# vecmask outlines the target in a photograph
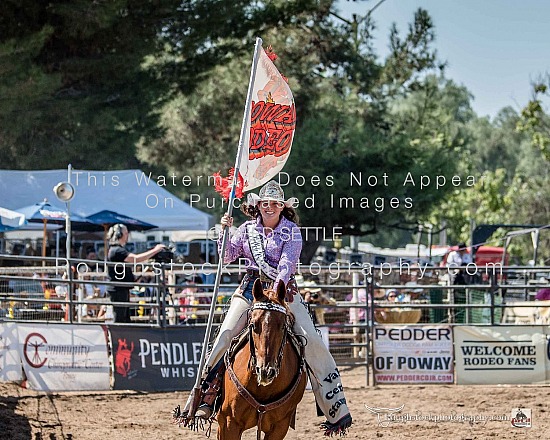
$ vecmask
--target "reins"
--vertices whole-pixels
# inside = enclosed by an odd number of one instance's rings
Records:
[[[277,360],[276,376],[278,375],[283,356],[284,348],[288,342],[288,335],[292,339],[294,347],[299,347],[299,353],[297,353],[299,360],[299,365],[298,370],[294,378],[292,385],[284,395],[276,401],[265,404],[260,403],[244,386],[240,381],[232,368],[231,361],[233,350],[228,350],[224,357],[225,366],[229,377],[235,386],[240,396],[256,410],[258,414],[257,431],[257,440],[261,440],[261,425],[264,414],[281,406],[287,402],[295,393],[301,381],[303,371],[305,362],[304,357],[304,344],[297,338],[293,334],[287,322],[285,325],[282,343],[279,352]],[[278,304],[270,302],[257,302],[252,306],[251,310],[260,309],[275,311],[288,315],[286,308]],[[249,369],[256,366],[255,348],[252,338],[252,326],[248,325],[248,334],[250,349]]]

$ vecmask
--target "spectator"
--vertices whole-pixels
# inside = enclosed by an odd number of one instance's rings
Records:
[[[550,288],[543,288],[539,290],[538,289],[536,296],[535,295],[535,300],[542,301],[546,301],[550,300]]]
[[[457,249],[450,252],[447,258],[446,265],[450,270],[451,280],[451,284],[460,285],[466,284],[466,281],[464,277],[464,272],[459,268],[467,265],[472,262],[471,257],[468,251],[467,245],[463,242],[458,244]]]
[[[333,299],[322,293],[321,288],[317,286],[316,281],[305,281],[301,290],[305,302],[310,305],[312,304],[319,305],[336,305],[336,301]],[[313,307],[313,320],[315,325],[325,325],[325,320],[324,316],[326,309],[323,307]]]
[[[363,287],[357,289],[357,304],[364,307],[354,307],[349,309],[350,324],[365,324],[367,320],[367,306],[370,304],[367,304],[367,289]],[[353,297],[350,293],[346,298],[347,301],[352,301]],[[365,330],[362,326],[359,330],[359,333],[364,333]]]
[[[409,300],[415,300],[420,298],[424,293],[424,289],[417,287],[421,285],[418,282],[418,270],[412,270],[410,273],[410,280],[405,283],[405,287],[404,292],[407,293],[400,295],[402,297],[401,301],[405,301],[405,294],[407,295]]]
[[[125,248],[129,235],[128,228],[123,224],[116,224],[110,228],[108,234],[109,246],[107,262],[115,263],[108,266],[109,279],[113,282],[135,283],[135,278],[130,265],[125,265],[120,263],[137,263],[146,261],[165,249],[164,245],[158,244],[153,248],[145,252],[138,254],[131,253]],[[107,289],[112,302],[129,302],[130,296],[130,286],[121,286],[109,285]],[[115,322],[122,322],[127,323],[131,322],[129,310],[128,306],[114,306]]]
[[[455,285],[466,285],[470,280],[466,278],[464,270],[459,268],[467,265],[471,262],[471,258],[467,251],[467,245],[463,242],[457,245],[457,249],[449,253],[446,265],[449,268],[450,284]],[[451,293],[453,296],[453,304],[466,304],[466,291],[462,288],[455,288]],[[465,310],[455,308],[452,312],[454,322],[460,323],[464,323]]]
[[[203,281],[201,277],[197,275],[198,276],[191,276],[186,279],[187,286],[180,292],[178,301],[180,306],[179,311],[179,323],[188,325],[197,323],[198,318],[197,311],[199,310],[196,306],[200,304],[208,304],[209,302],[207,298],[199,296],[198,294],[202,289],[195,287],[198,284],[202,284]]]
[[[387,291],[385,297],[386,301],[394,302],[398,302],[399,300],[400,295],[398,291],[394,289],[391,289]]]

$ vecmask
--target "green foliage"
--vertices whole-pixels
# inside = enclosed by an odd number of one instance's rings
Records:
[[[539,149],[547,161],[550,161],[550,118],[545,111],[543,105],[543,98],[548,96],[548,88],[547,84],[550,82],[550,78],[547,73],[547,78],[533,85],[533,97],[521,111],[521,117],[517,124],[517,131],[523,133],[528,133],[531,137],[531,142],[534,147]]]
[[[520,159],[523,155],[519,152],[528,147],[527,142],[528,140],[525,134],[517,132],[516,128],[519,118],[517,114],[510,106],[501,110],[492,122],[487,118],[476,118],[469,124],[472,140],[469,146],[470,153],[468,163],[469,170],[476,174],[480,174],[487,170],[494,171],[499,168],[503,168],[508,171],[507,176],[508,182],[512,179],[514,175]]]
[[[448,235],[453,243],[470,241],[471,229],[471,220],[476,224],[506,223],[504,220],[511,207],[512,203],[509,193],[509,185],[506,181],[507,173],[505,169],[500,168],[493,171],[487,171],[477,178],[474,186],[466,189],[457,189],[432,212],[430,222],[437,225],[446,224]],[[492,238],[498,240],[498,234]]]
[[[549,223],[548,199],[550,187],[550,164],[543,159],[541,151],[529,147],[530,140],[527,133],[517,131],[516,127],[520,118],[511,108],[504,108],[492,122],[485,118],[474,118],[468,126],[472,140],[468,146],[468,155],[463,157],[462,167],[476,177],[476,185],[471,188],[464,188],[456,191],[440,205],[432,208],[429,221],[435,224],[446,224],[449,238],[452,243],[462,241],[469,242],[471,231],[471,225],[488,224],[544,225]],[[533,248],[529,237],[522,239],[514,239],[510,249],[514,262],[525,264],[532,258]],[[541,232],[540,258],[547,263],[550,256],[549,245],[550,234]],[[496,231],[490,239],[490,245],[502,246],[504,236],[509,230],[501,229]]]
[[[0,63],[2,67],[2,99],[0,103],[1,143],[0,150],[4,159],[3,166],[10,168],[52,168],[71,161],[76,168],[117,168],[137,165],[134,146],[141,136],[159,136],[157,106],[169,93],[168,83],[157,81],[157,72],[143,67],[144,56],[156,53],[160,48],[157,37],[167,10],[173,10],[179,2],[173,1],[121,0],[105,2],[79,1],[25,2],[10,2],[6,15],[12,14],[0,40]]]
[[[233,165],[240,131],[254,39],[258,35],[279,54],[278,69],[287,76],[295,97],[298,122],[292,154],[284,170],[293,178],[285,190],[303,201],[315,196],[314,208],[299,207],[302,224],[310,226],[342,227],[344,232],[361,235],[381,231],[387,245],[397,245],[404,236],[388,232],[390,226],[427,222],[447,225],[451,240],[468,240],[470,223],[548,223],[549,161],[550,121],[543,107],[548,80],[534,87],[534,98],[520,115],[507,107],[493,121],[475,116],[470,107],[471,93],[444,77],[444,65],[433,48],[435,29],[428,12],[419,8],[404,34],[395,27],[389,33],[390,55],[381,61],[373,50],[372,31],[376,23],[370,14],[346,20],[339,17],[335,0],[171,0],[51,1],[5,0],[0,15],[0,149],[3,168],[28,169],[65,167],[70,161],[76,168],[118,169],[138,166],[159,174],[197,177],[225,171]],[[195,186],[171,188],[181,196],[192,193],[212,196],[212,189],[194,180]],[[437,189],[432,181],[439,175],[446,177],[447,185]],[[419,176],[431,177],[431,185],[420,189]],[[449,184],[453,175],[462,178],[461,186]],[[473,188],[463,183],[468,175],[476,180]],[[365,179],[376,175],[378,184],[369,185]],[[361,186],[351,179],[352,174],[363,178]],[[398,208],[389,206],[392,197],[400,202]],[[415,184],[403,184],[409,173]],[[296,182],[296,176],[305,176],[306,184]],[[319,187],[310,178],[319,176]],[[530,142],[538,148],[525,149]]]
[[[339,226],[347,233],[360,234],[376,231],[381,226],[415,219],[444,196],[449,187],[419,189],[419,175],[443,174],[450,178],[456,172],[458,161],[452,160],[467,142],[463,126],[472,116],[468,92],[436,74],[441,67],[430,47],[434,37],[433,25],[427,13],[419,9],[407,34],[401,38],[395,29],[391,35],[392,51],[387,60],[381,63],[373,52],[370,32],[374,25],[368,17],[347,21],[336,19],[328,1],[313,11],[306,10],[294,15],[291,20],[279,22],[277,29],[266,29],[263,34],[264,44],[272,44],[279,56],[278,67],[289,79],[297,104],[298,124],[292,153],[284,171],[293,177],[286,189],[302,201],[314,196],[314,208],[299,207],[303,224],[328,227]],[[250,64],[251,44],[238,46],[234,39],[216,39],[217,51],[232,46],[232,56],[210,71],[210,80],[199,83],[166,104],[161,120],[164,136],[139,144],[139,159],[181,174],[208,175],[220,170],[224,172],[233,165],[242,118],[242,110]],[[380,184],[370,187],[365,181],[369,175],[377,176]],[[412,173],[417,184],[403,186],[408,171]],[[364,176],[362,186],[352,183],[351,174]],[[296,183],[296,176],[305,176],[307,184]],[[186,188],[188,192],[209,191],[203,188]],[[312,177],[321,179],[321,186],[310,183]],[[388,205],[393,197],[399,205],[397,209]],[[403,206],[409,198],[413,200],[411,208]]]

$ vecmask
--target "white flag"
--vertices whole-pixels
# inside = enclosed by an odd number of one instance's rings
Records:
[[[267,53],[262,47],[253,84],[252,101],[246,123],[247,123],[241,156],[240,174],[244,181],[243,191],[248,191],[260,186],[273,178],[283,167],[290,154],[296,123],[296,114],[293,96],[285,78],[281,74],[270,59],[271,52]]]

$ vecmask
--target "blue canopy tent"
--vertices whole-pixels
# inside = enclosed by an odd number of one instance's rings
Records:
[[[42,256],[46,257],[47,231],[47,223],[66,224],[67,213],[66,209],[50,204],[46,198],[41,202],[37,203],[17,209],[16,211],[23,215],[29,223],[43,223],[43,233]],[[98,227],[86,219],[76,214],[71,214],[70,219],[75,228],[79,228],[82,230],[91,230],[98,229]]]
[[[124,224],[131,230],[141,231],[156,228],[157,226],[132,217],[130,217],[120,213],[108,210],[104,210],[88,216],[85,218],[91,222],[98,225],[106,226],[108,227],[118,223]]]
[[[4,231],[16,229],[22,227],[26,222],[25,215],[5,208],[0,207],[0,232],[4,232]]]
[[[118,212],[156,226],[159,230],[170,231],[197,230],[206,231],[214,224],[212,216],[191,206],[161,186],[147,173],[136,169],[130,170],[96,171],[72,170],[71,184],[75,187],[75,194],[71,202],[71,218],[75,214],[86,217],[103,210]],[[0,205],[13,210],[22,206],[34,204],[38,200],[53,198],[53,187],[60,182],[67,181],[67,169],[47,170],[28,171],[0,170]]]
[[[156,226],[146,222],[109,210],[103,210],[87,217],[87,220],[97,225],[102,225],[104,232],[104,249],[108,250],[107,241],[107,232],[109,227],[115,224],[120,223],[126,225],[129,230],[142,231],[156,228]]]

